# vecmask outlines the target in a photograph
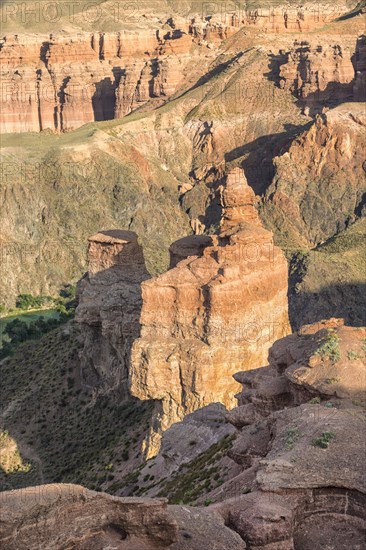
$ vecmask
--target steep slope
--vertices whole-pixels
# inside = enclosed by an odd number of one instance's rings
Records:
[[[217,424],[219,410],[215,405],[198,411],[165,433],[161,455],[133,474],[138,494],[147,494],[142,498],[120,498],[91,491],[75,485],[44,485],[23,490],[3,493],[3,506],[0,538],[9,549],[57,548],[71,544],[78,549],[90,549],[112,544],[118,548],[130,548],[186,550],[190,549],[237,550],[247,548],[294,550],[321,550],[326,545],[338,550],[363,548],[365,525],[364,441],[360,439],[364,424],[366,387],[364,373],[365,328],[348,327],[339,319],[332,319],[304,327],[300,331],[278,341],[270,350],[268,366],[236,374],[235,379],[244,387],[237,397],[239,406],[225,415],[231,425]],[[184,456],[183,442],[171,448],[176,438],[197,437]],[[180,500],[180,505],[171,506],[163,499],[147,498],[158,490],[172,501]],[[206,446],[203,454],[193,447]],[[228,475],[228,461],[234,465]],[[44,528],[39,533],[39,521]]]
[[[53,294],[66,282],[77,280],[86,269],[85,244],[87,237],[104,228],[109,229],[122,226],[141,233],[149,270],[153,273],[160,273],[168,264],[167,250],[172,238],[179,238],[189,231],[188,219],[179,207],[177,190],[178,184],[174,177],[159,166],[149,162],[132,146],[123,147],[119,141],[93,128],[84,128],[72,134],[58,137],[40,135],[36,138],[29,136],[29,147],[20,147],[17,141],[7,137],[2,139],[2,161],[3,175],[1,191],[1,250],[2,254],[1,273],[1,302],[12,305],[14,297],[26,289],[34,294]]]
[[[366,175],[364,161],[364,155],[366,119],[365,105],[361,103],[347,103],[333,109],[318,117],[310,129],[293,142],[288,151],[281,156],[274,159],[275,169],[275,176],[266,193],[264,204],[264,216],[276,229],[276,233],[285,248],[310,248],[325,241],[343,230],[363,214],[364,196],[366,189]]]
[[[294,139],[308,129],[312,118],[303,111],[290,86],[281,88],[279,84],[280,73],[294,48],[294,39],[307,41],[311,52],[307,76],[316,83],[319,61],[316,53],[319,45],[326,53],[327,69],[324,73],[323,86],[327,87],[337,75],[337,64],[346,65],[343,84],[351,85],[355,76],[350,70],[356,52],[356,80],[363,81],[363,47],[357,36],[363,33],[362,16],[331,23],[315,33],[307,32],[297,35],[262,30],[258,21],[240,30],[220,46],[208,47],[198,25],[194,35],[204,59],[200,74],[208,70],[203,77],[189,72],[183,86],[162,107],[144,105],[144,112],[133,113],[121,121],[99,122],[62,136],[11,135],[2,137],[3,184],[1,190],[3,229],[1,235],[3,263],[1,297],[9,306],[20,292],[55,294],[65,282],[77,279],[85,269],[84,243],[88,236],[101,229],[125,227],[139,234],[143,243],[148,269],[152,274],[161,273],[168,264],[167,249],[171,242],[189,233],[189,223],[194,233],[208,232],[219,222],[219,206],[214,200],[214,188],[222,176],[224,163],[230,167],[241,166],[255,194],[264,195],[275,177],[276,169],[273,159],[288,151]],[[322,209],[306,220],[305,234],[313,233],[312,224],[323,240],[323,224],[329,237],[360,215],[351,211],[357,195],[346,200],[346,209],[340,217],[331,209]],[[282,210],[277,207],[263,217],[269,228],[275,228],[277,242],[285,247],[289,237],[287,219],[282,235],[279,220]],[[290,235],[299,248],[304,248],[302,221]],[[318,175],[312,174],[314,185],[319,186]],[[352,176],[346,163],[345,179]],[[342,51],[342,62],[340,56],[327,53]],[[304,160],[300,147],[295,153]],[[19,217],[18,204],[25,214]],[[169,41],[180,44],[180,38]],[[52,203],[48,210],[44,203]],[[294,203],[295,209],[304,207]]]
[[[84,381],[82,362],[79,357],[83,348],[83,339],[77,324],[71,323],[46,335],[39,341],[23,344],[13,356],[2,361],[0,365],[2,410],[0,420],[1,433],[0,442],[1,459],[0,468],[1,490],[53,482],[71,482],[82,483],[92,489],[100,489],[104,483],[111,484],[115,476],[119,479],[141,465],[140,449],[147,432],[141,426],[148,425],[151,415],[150,403],[140,403],[136,400],[123,401],[102,394],[93,380]]]

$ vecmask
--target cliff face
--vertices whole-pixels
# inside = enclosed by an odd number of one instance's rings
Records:
[[[78,287],[79,303],[76,314],[76,319],[82,330],[84,346],[80,354],[82,379],[86,386],[94,388],[100,393],[117,391],[122,400],[128,396],[128,378],[131,343],[139,336],[140,326],[141,293],[140,284],[149,277],[145,265],[142,250],[137,241],[137,236],[132,232],[118,230],[98,233],[89,239],[88,260],[89,264],[88,273],[80,282]]]
[[[357,41],[356,50],[353,60],[354,66],[356,73],[354,85],[354,101],[366,101],[366,38],[364,34],[363,36],[359,37]]]
[[[313,41],[297,40],[289,51],[281,50],[278,55],[272,55],[273,66],[277,68],[277,83],[281,89],[288,90],[299,100],[299,104],[305,113],[312,115],[322,112],[323,108],[336,105],[350,100],[361,101],[366,101],[365,75],[366,57],[364,35],[357,38],[355,49],[341,43],[342,41],[330,45],[321,40],[315,45]]]
[[[208,237],[189,237],[173,245],[174,258],[191,254],[166,273],[142,284],[141,338],[133,344],[130,378],[132,394],[141,399],[153,399],[159,401],[153,421],[150,439],[147,443],[147,455],[155,454],[159,444],[161,432],[188,413],[215,401],[232,406],[236,385],[230,376],[240,368],[251,368],[262,363],[272,342],[288,332],[287,301],[287,264],[281,251],[273,245],[272,234],[263,228],[254,206],[255,195],[247,183],[241,169],[234,169],[227,177],[225,182],[217,189],[222,209],[222,220],[219,234]]]
[[[1,44],[2,66],[2,111],[0,126],[2,132],[19,132],[49,130],[57,131],[72,130],[88,122],[120,118],[151,98],[166,98],[175,91],[184,78],[185,69],[192,60],[190,54],[193,43],[192,37],[181,32],[175,34],[169,32],[141,30],[136,32],[63,34],[6,36]]]
[[[267,191],[264,203],[264,215],[271,227],[275,227],[285,243],[294,248],[318,245],[343,230],[361,214],[366,186],[363,151],[366,120],[364,106],[360,103],[349,103],[337,107],[318,117],[311,127],[292,143],[288,152],[274,159],[276,175]]]
[[[1,132],[38,132],[46,129],[56,132],[73,130],[88,122],[109,120],[122,117],[151,100],[157,103],[165,101],[185,83],[194,65],[198,71],[203,68],[208,57],[226,40],[231,38],[242,27],[251,32],[285,34],[289,32],[303,33],[323,25],[343,12],[346,6],[340,3],[331,9],[326,5],[320,12],[319,7],[308,4],[300,8],[282,7],[263,7],[259,9],[224,9],[222,13],[208,13],[214,6],[203,3],[201,15],[190,13],[186,17],[176,16],[168,18],[153,18],[153,26],[143,23],[140,17],[136,26],[126,24],[117,32],[74,31],[68,32],[61,30],[51,34],[6,34],[0,42],[2,63],[1,74],[2,85],[0,127]],[[289,78],[300,72],[303,79],[307,58],[305,54],[297,52],[282,78]],[[350,69],[347,59],[339,64],[339,81],[343,83]],[[331,57],[338,54],[331,52],[318,58],[319,71],[327,56]],[[202,55],[197,59],[197,48]],[[347,94],[347,89],[341,93]]]
[[[236,31],[235,27],[207,22],[199,24],[197,19],[193,18],[190,24],[181,21],[183,29],[178,27],[177,20],[171,19],[169,24],[162,25],[156,29],[141,28],[135,31],[123,31],[112,33],[59,33],[47,35],[7,35],[1,42],[2,70],[1,74],[2,86],[0,128],[2,132],[36,132],[44,130],[61,131],[73,130],[88,122],[109,120],[122,117],[152,99],[166,99],[176,91],[185,79],[187,70],[196,64],[195,47],[207,48],[208,43],[218,45]]]
[[[217,421],[225,409],[214,404],[191,415],[165,433],[161,455],[131,476],[143,497],[121,498],[70,484],[40,485],[19,490],[3,492],[0,541],[9,550],[55,549],[72,547],[78,550],[96,550],[106,548],[154,550],[158,549],[187,550],[200,550],[204,548],[242,550],[246,548],[293,550],[321,550],[329,545],[336,550],[347,550],[352,540],[352,548],[361,550],[364,546],[366,495],[364,472],[364,447],[359,437],[364,431],[365,380],[364,367],[365,328],[345,327],[343,320],[334,318],[308,326],[276,342],[269,351],[269,366],[235,373],[235,381],[243,386],[237,397],[239,406],[224,415],[230,425]],[[148,498],[148,494],[156,494],[156,485],[174,502],[178,493],[184,504],[171,506],[162,498]],[[228,479],[222,471],[231,470]],[[194,443],[187,448],[187,440]]]
[[[341,319],[332,319],[304,327],[300,331],[275,343],[269,354],[270,366],[248,372],[238,373],[235,377],[244,387],[238,396],[239,406],[226,416],[238,429],[237,439],[228,455],[243,468],[242,473],[226,487],[221,487],[221,493],[234,496],[235,487],[251,487],[250,493],[216,507],[223,511],[227,522],[253,547],[259,548],[280,547],[284,550],[322,548],[325,542],[338,550],[346,549],[350,539],[355,548],[361,548],[365,526],[366,489],[363,474],[363,449],[357,434],[362,428],[366,389],[362,363],[365,328],[346,327]],[[220,498],[220,492],[216,490],[216,498]]]

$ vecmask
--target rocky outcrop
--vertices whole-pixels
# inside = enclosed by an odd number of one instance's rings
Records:
[[[365,527],[366,491],[363,473],[363,448],[358,435],[363,432],[363,409],[366,393],[363,361],[365,330],[344,326],[342,319],[333,319],[313,325],[306,326],[299,332],[277,342],[270,350],[268,367],[240,373],[234,376],[244,387],[238,397],[239,407],[227,414],[227,419],[239,428],[236,440],[228,455],[243,468],[242,474],[206,497],[220,499],[220,495],[235,497],[214,506],[224,515],[225,521],[235,529],[251,548],[281,548],[282,550],[320,548],[326,543],[336,550],[346,549],[351,539],[353,548],[362,548]],[[244,483],[248,494],[240,494]]]
[[[130,382],[132,394],[142,400],[159,400],[146,451],[148,456],[155,454],[159,446],[161,432],[191,412],[215,401],[231,406],[237,386],[230,376],[239,369],[248,369],[262,364],[273,341],[288,332],[287,302],[287,264],[281,251],[273,245],[272,234],[263,228],[255,208],[255,195],[247,183],[241,169],[234,169],[217,189],[222,209],[222,219],[219,233],[211,235],[209,244],[207,236],[189,238],[173,245],[173,261],[201,248],[201,255],[189,256],[166,273],[142,284],[141,336],[134,344],[131,356]]]
[[[335,104],[353,99],[353,82],[355,75],[355,71],[352,61],[352,52],[346,50],[338,44],[326,46],[320,44],[314,47],[310,43],[306,42],[295,42],[293,49],[284,55],[280,65],[279,84],[282,89],[289,90],[300,100],[303,108],[312,114],[320,111],[324,105]]]
[[[355,101],[366,101],[366,36],[364,35],[358,38],[357,42],[355,55],[353,61],[356,75],[355,76],[354,87],[353,92]]]
[[[350,103],[337,107],[318,117],[313,125],[291,144],[289,151],[274,159],[275,177],[267,191],[264,203],[264,216],[271,228],[275,229],[285,247],[289,247],[293,249],[318,245],[343,230],[361,214],[366,186],[363,151],[366,120],[364,106],[360,103]]]
[[[135,547],[150,549],[170,547],[178,538],[178,529],[176,521],[167,511],[166,502],[159,500],[126,498],[121,499],[87,490],[80,486],[58,484],[33,487],[16,491],[2,493],[2,505],[0,540],[9,550],[16,549],[57,549],[69,547],[92,550],[111,546],[120,549]],[[41,519],[42,529],[38,528]]]
[[[247,547],[240,536],[225,526],[222,517],[213,511],[176,506],[168,506],[165,499],[116,498],[109,495],[88,490],[78,485],[59,484],[57,485],[44,485],[2,493],[2,505],[0,535],[0,543],[9,550],[56,550],[71,548],[78,550],[99,550],[104,549],[133,550],[162,550],[166,548],[173,550],[202,550],[206,544],[213,550],[243,550]]]
[[[332,5],[328,4],[321,5],[310,2],[306,2],[292,6],[286,3],[274,5],[270,3],[255,7],[251,7],[244,3],[239,11],[232,15],[233,24],[243,24],[247,26],[257,27],[265,32],[284,33],[290,32],[303,33],[323,26],[325,22],[330,22],[341,15],[349,9],[349,5],[345,2],[336,2]]]
[[[153,98],[167,97],[175,91],[184,78],[184,71],[191,60],[192,36],[140,30],[135,32],[66,34],[6,36],[1,44],[2,64],[2,113],[0,125],[3,132],[19,132],[48,130],[57,131],[72,130],[88,122],[121,118],[136,107]]]
[[[76,320],[81,327],[84,346],[80,356],[83,383],[101,392],[111,393],[116,390],[122,399],[128,396],[128,379],[131,345],[140,333],[141,283],[150,277],[145,266],[143,254],[134,232],[113,230],[101,232],[89,238],[88,261],[88,273],[78,284],[79,305],[76,312]]]
[[[313,116],[324,111],[325,109],[347,101],[365,101],[366,97],[365,86],[365,39],[362,35],[357,38],[356,47],[349,45],[348,41],[340,40],[339,43],[327,44],[324,40],[315,44],[309,41],[295,41],[292,48],[287,51],[281,49],[278,55],[271,55],[271,63],[274,79],[281,89],[289,91],[298,99],[298,103],[304,113]]]

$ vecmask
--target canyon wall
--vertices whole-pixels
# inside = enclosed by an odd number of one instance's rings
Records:
[[[327,107],[331,107],[343,102],[352,101],[366,101],[366,57],[365,36],[361,35],[357,39],[355,47],[351,49],[340,40],[339,43],[327,44],[324,40],[317,43],[307,40],[295,41],[292,48],[287,51],[282,50],[276,55],[271,55],[271,61],[276,82],[281,89],[288,90],[297,98],[304,113],[312,116],[323,111]]]
[[[60,31],[50,34],[8,34],[0,40],[1,70],[1,104],[0,131],[9,133],[18,132],[37,132],[45,130],[56,132],[73,130],[88,122],[109,120],[121,118],[148,101],[153,100],[157,103],[167,100],[185,82],[192,65],[203,68],[201,56],[199,61],[195,55],[197,47],[208,59],[219,46],[242,28],[268,33],[306,32],[323,25],[345,11],[346,6],[339,4],[331,9],[327,5],[320,13],[319,6],[308,4],[300,8],[265,8],[204,16],[204,14],[184,17],[173,16],[164,24],[164,19],[158,20],[155,28],[137,25],[135,30],[123,29],[117,32],[72,32]]]
[[[366,179],[364,158],[366,118],[364,104],[354,102],[341,105],[321,115],[317,115],[315,123],[292,143],[288,151],[274,159],[275,176],[266,193],[263,206],[263,215],[270,227],[274,228],[283,245],[294,249],[302,247],[306,248],[321,244],[347,227],[364,213],[364,195],[366,191]]]
[[[170,20],[170,25],[161,23],[160,28],[108,33],[101,32],[89,33],[83,32],[71,34],[64,32],[47,35],[7,35],[0,42],[0,49],[2,62],[1,75],[2,86],[0,128],[1,132],[36,132],[44,130],[61,131],[73,130],[88,122],[109,120],[122,117],[151,99],[166,99],[175,92],[185,79],[186,73],[198,61],[195,57],[195,47],[206,48],[209,42],[217,45],[236,31],[236,28],[212,22],[200,25],[193,18],[191,24],[183,24],[185,31],[177,27],[177,20]]]
[[[132,394],[141,400],[158,400],[146,450],[148,456],[154,455],[159,447],[161,432],[191,412],[217,400],[231,408],[237,386],[231,375],[239,369],[248,369],[262,364],[273,341],[289,331],[287,311],[287,264],[281,250],[273,245],[272,234],[263,228],[255,208],[256,197],[247,183],[242,169],[232,170],[217,189],[223,214],[218,234],[188,237],[172,245],[172,268],[167,273],[142,283],[141,337],[134,343],[131,356],[130,385]]]
[[[174,92],[183,79],[184,71],[191,59],[189,54],[193,39],[186,35],[172,38],[168,32],[167,38],[159,37],[159,32],[147,31],[114,33],[82,33],[75,35],[62,34],[52,35],[19,35],[5,37],[1,46],[2,66],[2,112],[0,127],[3,132],[17,132],[49,130],[56,131],[72,130],[88,122],[108,120],[123,116],[151,98],[166,97]],[[166,47],[166,41],[173,43]]]
[[[89,271],[79,284],[79,304],[75,318],[82,330],[85,349],[80,353],[84,381],[98,393],[117,393],[120,399],[127,399],[130,394],[138,399],[157,401],[145,450],[147,456],[155,455],[159,448],[161,433],[188,414],[212,402],[220,402],[229,407],[233,405],[237,385],[231,376],[236,371],[260,366],[265,360],[269,348],[275,340],[289,331],[287,308],[287,263],[280,249],[274,246],[272,234],[263,228],[255,207],[256,197],[247,183],[242,170],[238,168],[231,171],[217,188],[216,193],[222,209],[221,225],[218,234],[189,236],[174,243],[171,248],[171,269],[150,281],[135,233],[120,231],[103,232],[89,238]]]

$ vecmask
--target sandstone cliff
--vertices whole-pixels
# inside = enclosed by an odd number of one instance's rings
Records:
[[[162,23],[156,28],[140,28],[112,33],[104,32],[55,33],[48,35],[6,35],[0,43],[2,60],[1,78],[2,83],[0,128],[2,132],[34,132],[49,130],[58,132],[72,130],[92,121],[101,121],[121,118],[150,100],[167,99],[185,82],[188,73],[196,66],[198,74],[206,64],[206,59],[198,58],[198,53],[210,44],[219,46],[221,42],[236,31],[235,27],[209,21],[198,23],[198,18],[192,18],[190,24],[180,21],[183,28],[177,27],[178,19],[172,19],[166,24]]]
[[[122,31],[118,33],[81,33],[73,35],[62,33],[51,35],[24,35],[6,36],[1,43],[2,67],[2,111],[0,126],[2,132],[36,132],[48,129],[54,131],[72,130],[88,122],[108,120],[122,117],[138,106],[153,98],[166,98],[174,92],[183,80],[187,67],[192,61],[191,51],[193,47],[192,37],[179,31],[175,33],[162,30]]]
[[[365,531],[366,490],[363,473],[364,438],[359,436],[363,431],[366,396],[366,383],[364,374],[365,328],[346,327],[342,319],[331,319],[308,326],[276,342],[269,351],[269,366],[235,374],[234,378],[244,387],[238,395],[238,407],[226,413],[226,418],[237,429],[230,446],[224,437],[219,444],[214,444],[195,458],[187,450],[188,462],[183,461],[174,470],[175,460],[179,463],[179,454],[172,454],[169,444],[179,434],[196,438],[196,445],[200,444],[199,432],[192,419],[174,426],[164,434],[162,448],[167,452],[152,461],[152,470],[156,475],[162,463],[171,468],[171,475],[145,487],[139,494],[166,496],[173,502],[178,499],[189,505],[209,505],[208,510],[218,511],[223,515],[226,524],[239,533],[249,548],[314,549],[321,550],[326,545],[338,550],[346,550],[352,540],[352,547],[361,550]],[[209,431],[213,412],[201,409],[202,425]],[[226,451],[238,470],[228,468]],[[222,431],[226,426],[218,425],[217,432]],[[148,464],[142,472],[148,473]]]
[[[78,287],[79,303],[76,313],[76,321],[80,324],[83,334],[83,350],[80,355],[83,384],[92,387],[99,392],[117,392],[122,399],[128,397],[128,382],[131,344],[140,335],[141,283],[149,277],[145,264],[141,247],[137,244],[137,236],[132,232],[115,230],[98,233],[89,239],[88,262],[88,273],[80,282]]]
[[[263,228],[255,208],[255,195],[247,183],[241,169],[231,171],[217,190],[222,205],[222,219],[219,233],[210,237],[190,237],[173,245],[173,255],[182,260],[167,273],[142,283],[141,337],[134,344],[131,356],[130,382],[132,394],[141,399],[159,400],[146,451],[149,457],[158,450],[161,432],[188,413],[215,400],[232,407],[236,384],[229,377],[240,368],[250,368],[263,363],[271,343],[288,332],[287,303],[287,264],[281,251],[273,245],[272,234]],[[181,259],[185,253],[191,254],[185,259]]]
[[[166,548],[173,550],[201,550],[208,546],[212,550],[245,550],[246,546],[240,536],[225,525],[222,517],[213,511],[176,506],[168,506],[165,499],[118,498],[88,490],[78,485],[60,484],[56,485],[42,485],[21,490],[2,493],[2,509],[0,533],[0,542],[9,550],[56,550],[71,548],[78,550],[98,550],[105,549],[126,550],[162,550]]]

